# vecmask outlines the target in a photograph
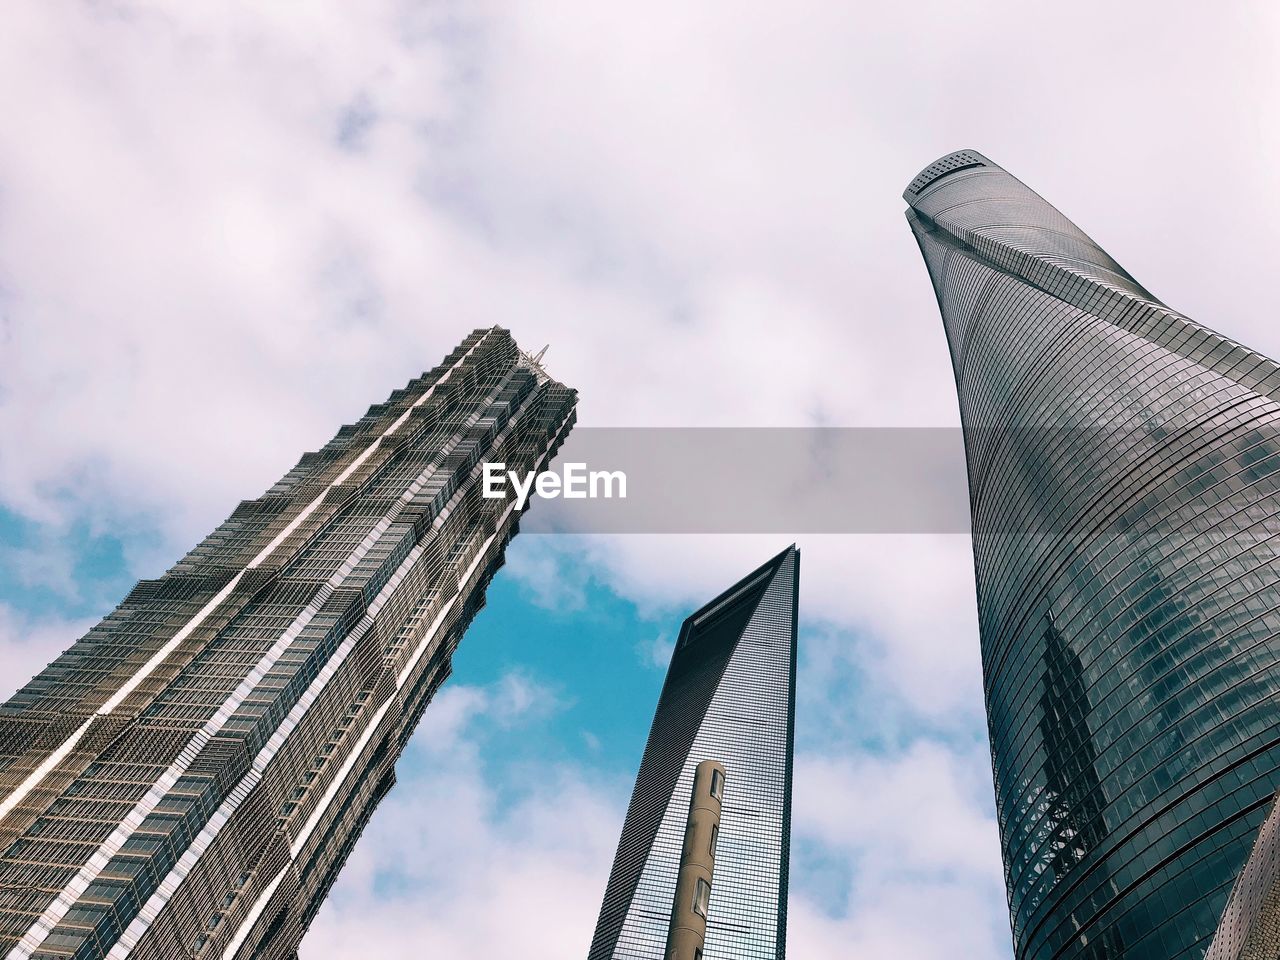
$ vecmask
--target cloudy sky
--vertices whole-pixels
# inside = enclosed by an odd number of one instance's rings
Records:
[[[0,36],[0,680],[9,692],[111,607],[137,578],[156,576],[242,499],[257,495],[298,458],[482,325],[503,324],[581,394],[580,422],[593,426],[955,425],[951,372],[931,291],[902,214],[901,188],[922,166],[954,148],[975,147],[1046,195],[1169,305],[1276,357],[1280,338],[1269,307],[1276,243],[1280,13],[1270,2],[882,3],[763,2],[291,3],[31,0],[8,6]],[[787,544],[785,537],[523,536],[399,768],[400,777],[303,945],[303,960],[356,955],[560,958],[584,955],[674,629],[685,613]],[[1008,958],[1010,951],[983,723],[969,543],[962,536],[802,536],[802,623],[790,950],[795,957]]]

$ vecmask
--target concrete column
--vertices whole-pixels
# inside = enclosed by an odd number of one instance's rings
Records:
[[[726,777],[725,767],[716,760],[703,760],[696,768],[667,941],[665,960],[701,960],[705,939],[707,919],[706,915],[715,862],[714,847],[719,828]]]

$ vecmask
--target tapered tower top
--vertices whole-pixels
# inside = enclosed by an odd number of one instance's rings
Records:
[[[975,150],[969,149],[962,149],[946,155],[940,158],[921,170],[919,174],[911,180],[903,194],[904,199],[913,206],[915,199],[937,181],[952,174],[987,166],[994,166],[987,158]]]

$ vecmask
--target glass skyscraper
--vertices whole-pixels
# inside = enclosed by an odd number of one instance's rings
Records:
[[[481,498],[482,461],[504,460],[511,469],[535,470],[548,462],[573,424],[576,396],[520,352],[506,329],[476,330],[435,369],[417,378],[300,462],[260,498],[244,501],[222,525],[160,578],[141,582],[113,612],[0,707],[0,951],[10,958],[167,960],[174,957],[278,960],[290,957],[376,804],[394,782],[394,764],[430,698],[449,672],[451,656],[518,526],[513,502]]]
[[[793,741],[799,553],[793,545],[691,615],[680,630],[640,766],[589,954],[589,960],[663,960],[696,769],[706,760],[717,761],[724,768],[725,783],[706,918],[704,960],[782,960],[785,955]]]
[[[935,288],[952,358],[968,461],[978,613],[999,827],[1017,958],[1187,959],[1202,957],[1280,780],[1280,432],[1280,366],[1167,308],[1065,217],[1014,177],[975,151],[959,151],[928,166],[907,186],[908,217]]]

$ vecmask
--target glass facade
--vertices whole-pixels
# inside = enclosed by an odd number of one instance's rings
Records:
[[[1280,731],[1273,720],[1280,687],[1280,366],[1162,305],[1071,222],[1014,177],[975,151],[959,151],[927,167],[906,189],[907,215],[935,288],[952,358],[968,460],[979,624],[999,827],[1017,958],[1108,958],[1184,960],[1203,957],[1232,886],[1280,782]]]
[[[114,611],[0,707],[0,951],[17,958],[289,958],[374,808],[394,782],[394,764],[432,695],[448,674],[452,654],[518,526],[513,502],[481,498],[482,460],[501,460],[522,471],[546,465],[573,424],[576,394],[548,378],[501,327],[475,331],[436,368],[418,377],[298,464],[260,498],[244,501],[222,525],[159,579],[141,582]]]
[[[663,960],[696,767],[704,760],[717,760],[725,766],[723,807],[715,841],[715,867],[707,905],[706,960],[782,960],[785,956],[793,738],[799,552],[792,546],[686,619],[679,634],[641,763],[589,954],[589,960]]]

